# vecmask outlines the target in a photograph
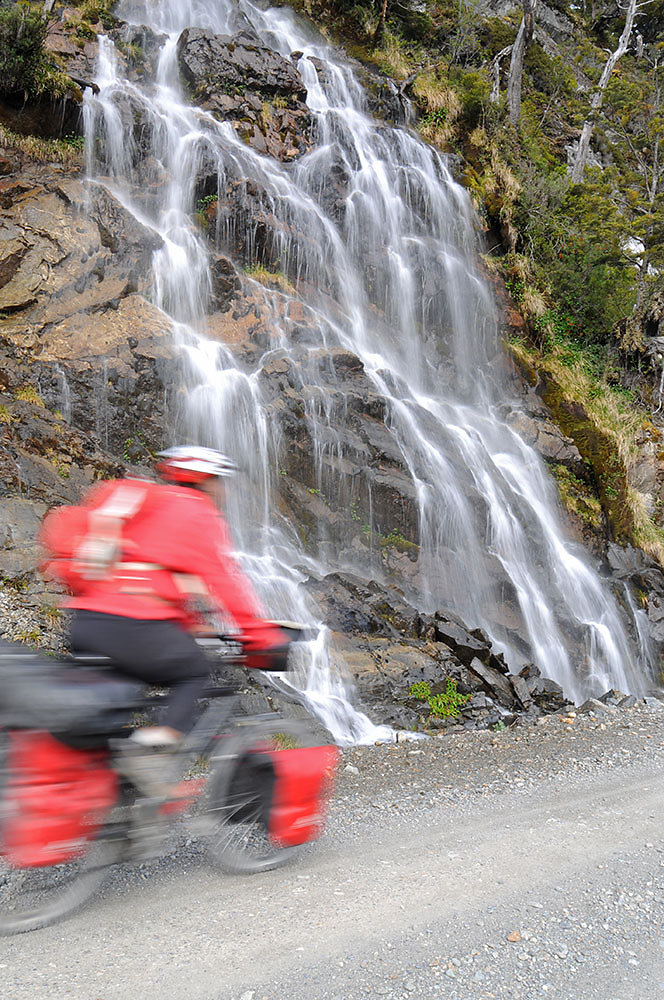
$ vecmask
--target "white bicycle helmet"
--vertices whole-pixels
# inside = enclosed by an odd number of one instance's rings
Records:
[[[156,464],[156,471],[165,478],[173,482],[192,484],[198,483],[212,477],[225,477],[232,476],[238,469],[237,465],[228,457],[213,449],[193,446],[176,446],[158,453],[159,458],[163,460]]]

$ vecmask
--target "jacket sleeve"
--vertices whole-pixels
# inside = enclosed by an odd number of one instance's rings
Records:
[[[190,551],[195,553],[195,562],[191,568],[205,583],[219,608],[229,613],[242,633],[241,637],[249,649],[260,649],[283,644],[284,636],[278,628],[263,620],[259,602],[249,580],[238,564],[232,553],[230,536],[223,518],[210,507],[203,516],[189,522],[188,533],[192,534]]]

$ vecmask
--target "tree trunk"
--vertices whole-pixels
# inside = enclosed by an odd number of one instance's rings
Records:
[[[603,102],[604,94],[616,64],[625,53],[628,47],[635,17],[638,7],[637,0],[630,0],[626,13],[625,24],[616,49],[609,56],[602,72],[598,86],[591,100],[591,114],[584,123],[571,174],[571,180],[573,184],[581,183],[587,162],[593,128],[593,116],[600,109]]]
[[[386,19],[386,15],[388,0],[382,0],[380,18],[372,40],[372,44],[374,48],[378,46],[382,40],[384,32]]]
[[[523,67],[525,55],[534,33],[536,0],[523,0],[523,17],[512,49],[507,90],[509,114],[509,120],[514,125],[518,124],[521,108],[521,98]]]
[[[490,65],[490,73],[491,82],[490,103],[498,103],[500,94],[500,61],[512,51],[513,45],[508,45],[495,55]]]

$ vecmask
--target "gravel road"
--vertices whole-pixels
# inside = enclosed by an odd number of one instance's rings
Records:
[[[7,1000],[332,1000],[439,998],[450,1000],[535,1000],[664,1000],[664,710],[641,705],[590,717],[550,717],[541,724],[499,732],[473,732],[420,742],[345,751],[327,835],[286,869],[247,878],[219,875],[202,860],[196,844],[181,839],[170,857],[156,865],[116,871],[104,891],[83,912],[53,928],[0,941],[0,999]]]

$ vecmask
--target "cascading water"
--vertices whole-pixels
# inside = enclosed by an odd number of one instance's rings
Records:
[[[425,610],[455,609],[469,626],[483,626],[514,665],[532,658],[576,700],[612,687],[639,692],[646,682],[612,594],[576,547],[567,540],[557,517],[555,494],[539,460],[500,415],[507,399],[496,374],[501,366],[494,304],[475,264],[476,240],[469,198],[453,180],[444,158],[406,129],[378,125],[366,112],[363,91],[351,73],[285,9],[261,11],[243,0],[163,0],[158,4],[127,1],[118,12],[125,20],[165,33],[155,82],[139,86],[122,77],[111,41],[100,38],[99,93],[85,97],[89,177],[108,186],[129,210],[164,239],[154,259],[154,300],[171,318],[183,360],[187,395],[175,422],[192,439],[221,448],[240,459],[249,487],[231,496],[228,514],[242,557],[273,617],[313,619],[316,610],[305,604],[299,584],[307,576],[357,567],[382,573],[378,555],[319,536],[314,556],[305,554],[297,529],[275,513],[274,492],[282,443],[268,409],[261,373],[276,358],[285,358],[306,388],[303,415],[311,442],[316,492],[347,489],[343,463],[356,445],[337,429],[339,387],[330,390],[330,353],[341,348],[359,358],[380,403],[390,442],[410,476],[409,487],[418,516],[419,556],[409,596]],[[221,34],[248,29],[285,58],[294,51],[317,131],[315,147],[288,166],[251,150],[231,126],[188,104],[179,83],[177,41],[181,31],[194,25]],[[272,326],[263,355],[240,365],[229,348],[205,337],[211,292],[209,245],[192,221],[198,178],[214,175],[218,192],[217,237],[225,251],[237,241],[239,224],[224,209],[224,192],[251,189],[265,213],[277,221],[273,234],[281,269],[290,279],[279,292],[256,285],[253,296]],[[350,707],[343,679],[330,671],[324,637],[307,648],[300,674],[304,693],[340,742],[360,742],[388,735]],[[332,176],[345,178],[344,212],[341,221],[325,206]],[[160,183],[160,198],[151,202],[143,193],[146,161]],[[138,113],[147,150],[138,157],[133,126]],[[297,342],[291,333],[305,314],[307,342]],[[501,606],[511,601],[519,627],[510,628]],[[378,477],[365,481],[370,516]],[[251,256],[252,232],[243,233],[244,246]]]

